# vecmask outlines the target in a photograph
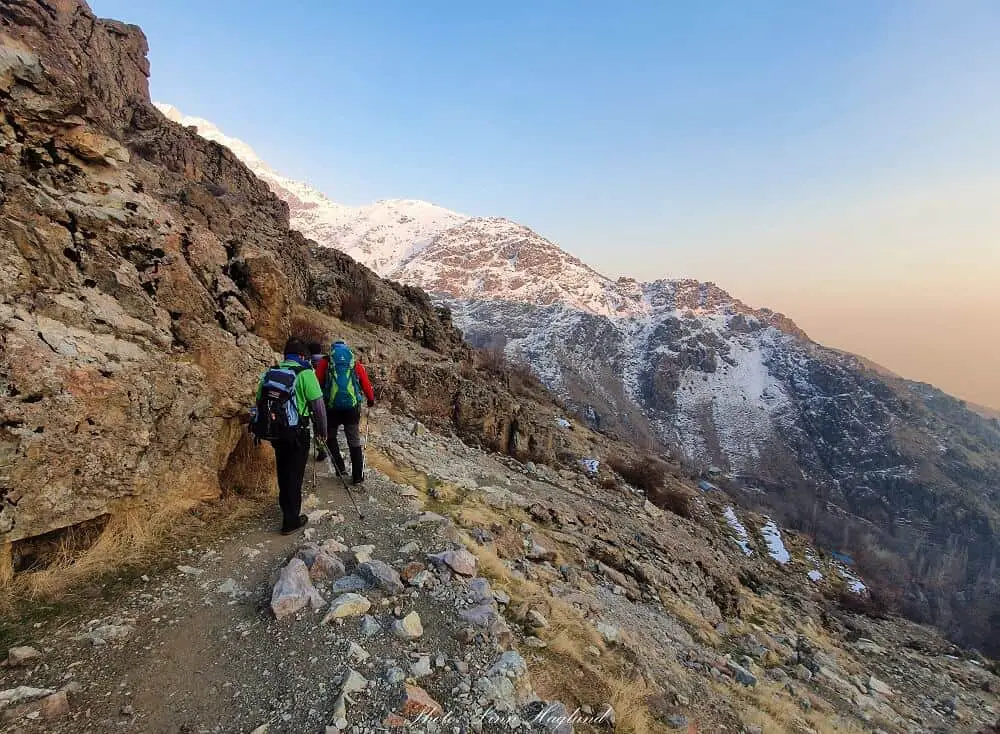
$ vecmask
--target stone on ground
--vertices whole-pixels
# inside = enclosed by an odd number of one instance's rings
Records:
[[[309,570],[309,575],[312,580],[336,580],[345,575],[346,570],[342,561],[336,556],[317,546],[311,544],[301,548],[297,555],[307,566]]]
[[[344,678],[341,688],[341,693],[345,695],[362,691],[368,686],[368,680],[355,670],[349,669]]]
[[[395,620],[393,624],[393,633],[398,637],[402,639],[416,639],[422,636],[423,629],[419,615],[416,611],[412,611],[401,619]]]
[[[363,648],[354,641],[349,641],[347,656],[349,660],[355,663],[360,663],[370,658],[370,654]]]
[[[332,602],[329,610],[322,621],[322,624],[327,624],[336,619],[358,616],[364,615],[371,607],[371,602],[365,597],[359,594],[353,593],[345,593],[338,597]]]
[[[445,565],[452,569],[456,573],[466,576],[475,576],[478,559],[470,552],[464,548],[456,550],[449,550],[432,554],[428,554],[428,559],[440,565]]]
[[[420,678],[431,674],[432,671],[430,657],[426,655],[422,655],[417,661],[410,666],[410,672],[413,677]]]
[[[530,720],[531,724],[535,727],[553,734],[573,734],[573,729],[570,713],[562,702],[554,701],[545,704]]]
[[[423,689],[416,685],[406,684],[403,698],[398,710],[402,716],[411,719],[422,715],[433,717],[443,714],[443,708]]]
[[[298,612],[308,605],[316,609],[321,608],[325,602],[310,580],[308,568],[301,558],[293,558],[281,571],[279,578],[272,592],[271,607],[276,618],[282,619]]]
[[[366,637],[372,637],[382,632],[383,630],[381,626],[375,618],[369,615],[365,615],[362,620],[360,628],[361,634]]]
[[[67,695],[65,691],[59,691],[44,698],[41,703],[40,713],[42,718],[48,720],[57,719],[70,713],[70,707]]]
[[[359,564],[356,570],[357,574],[375,586],[391,594],[398,594],[403,592],[405,588],[397,572],[386,563],[376,560],[371,560]]]
[[[29,701],[33,700],[54,694],[56,691],[49,689],[45,689],[28,686],[18,686],[14,688],[0,691],[0,708],[25,701]]]
[[[870,675],[868,682],[868,688],[872,693],[876,693],[884,697],[892,697],[893,692],[890,686],[873,675]]]
[[[618,627],[603,622],[599,622],[595,625],[597,630],[602,636],[606,642],[611,643],[617,642],[619,637],[620,631]]]
[[[322,542],[319,546],[319,549],[331,555],[336,555],[348,552],[348,547],[342,543],[334,539],[329,539]]]
[[[469,580],[468,587],[474,602],[478,604],[491,602],[494,600],[492,591],[489,582],[484,578],[478,577]]]
[[[414,561],[406,564],[400,572],[400,576],[402,581],[413,586],[413,581],[416,576],[426,569],[425,568],[424,564]]]
[[[481,627],[488,627],[498,616],[498,612],[492,604],[487,603],[478,605],[466,609],[460,610],[458,614],[459,618],[468,623]]]
[[[338,579],[332,585],[331,590],[334,594],[363,591],[371,587],[365,579],[357,575],[351,574]]]
[[[362,564],[371,560],[376,546],[369,544],[355,546],[350,549],[352,553],[356,564]]]
[[[9,649],[8,654],[7,664],[12,667],[28,665],[42,657],[41,653],[33,647],[27,646],[19,646]]]

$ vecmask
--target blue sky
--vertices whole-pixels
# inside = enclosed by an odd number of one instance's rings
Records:
[[[899,310],[907,297],[952,304],[961,289],[963,313],[994,305],[989,299],[1000,271],[996,194],[1000,196],[1000,4],[992,0],[871,0],[670,2],[372,2],[189,0],[92,0],[95,13],[142,25],[150,41],[152,97],[214,122],[228,134],[244,139],[281,173],[311,182],[333,198],[350,204],[397,197],[425,199],[473,215],[503,215],[527,224],[611,275],[696,277],[717,282],[754,303],[767,303],[823,330],[844,324],[835,304],[843,300]],[[830,337],[879,358],[877,328],[868,341]],[[902,295],[883,304],[888,291]]]

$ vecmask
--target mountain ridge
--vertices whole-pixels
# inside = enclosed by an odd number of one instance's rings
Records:
[[[790,318],[767,309],[752,309],[713,284],[689,280],[611,280],[523,225],[498,217],[432,216],[417,238],[384,202],[357,221],[319,228],[303,218],[292,224],[322,244],[349,252],[402,282],[425,289],[450,308],[455,323],[473,346],[502,351],[510,358],[523,361],[589,425],[655,451],[667,449],[684,459],[696,475],[714,466],[748,506],[764,509],[785,523],[811,534],[825,547],[855,554],[862,568],[914,619],[933,622],[958,638],[974,644],[1000,645],[988,632],[992,614],[1000,618],[1000,580],[990,575],[1000,559],[1000,425],[971,412],[964,403],[930,386],[885,374],[863,357],[815,344]]]

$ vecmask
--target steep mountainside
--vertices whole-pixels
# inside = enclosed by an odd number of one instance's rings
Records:
[[[444,423],[469,440],[526,460],[555,461],[555,405],[543,394],[541,404],[512,395],[496,378],[473,370],[468,349],[449,316],[417,289],[387,282],[337,250],[317,250],[288,225],[288,207],[228,149],[168,120],[148,100],[146,41],[138,27],[96,19],[82,1],[19,0],[0,4],[0,545],[0,588],[18,576],[70,558],[107,528],[136,527],[142,518],[167,516],[236,489],[234,482],[248,465],[261,467],[263,483],[270,477],[265,452],[252,448],[240,420],[252,398],[254,379],[294,330],[345,315],[368,324],[373,365],[383,378],[384,397]],[[327,322],[328,337],[345,327],[336,320]]]
[[[502,218],[440,218],[414,236],[408,223],[396,228],[387,216],[377,236],[390,246],[359,251],[355,232],[370,232],[371,216],[333,230],[300,219],[301,231],[324,245],[352,252],[397,280],[424,288],[450,307],[466,338],[476,346],[503,349],[509,357],[524,361],[592,425],[647,447],[669,446],[701,472],[713,466],[740,488],[747,505],[766,507],[786,521],[815,535],[826,547],[848,552],[916,619],[934,621],[959,638],[977,644],[1000,645],[989,633],[991,615],[1000,615],[1000,581],[993,572],[1000,557],[1000,426],[930,387],[900,379],[855,356],[819,346],[783,314],[748,307],[713,284],[686,280],[610,280],[526,227]]]

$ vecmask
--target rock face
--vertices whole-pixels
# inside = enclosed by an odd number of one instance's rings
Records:
[[[0,8],[0,94],[5,99],[0,129],[0,416],[0,525],[7,543],[109,515],[124,499],[137,496],[156,501],[213,497],[222,491],[220,478],[241,434],[236,417],[249,398],[245,375],[259,371],[288,332],[292,305],[305,297],[307,248],[303,237],[288,230],[286,207],[229,152],[168,121],[148,102],[146,41],[137,27],[95,19],[83,2],[46,3],[27,1]]]
[[[269,365],[306,306],[338,318],[352,302],[372,329],[386,329],[427,349],[417,354],[410,344],[407,360],[435,353],[449,356],[438,380],[453,387],[461,363],[470,353],[447,314],[416,288],[387,283],[340,252],[315,249],[288,225],[288,207],[229,150],[165,118],[149,101],[145,37],[137,27],[95,18],[82,0],[20,0],[0,7],[0,354],[0,567],[17,572],[46,565],[46,544],[57,546],[61,530],[78,526],[92,539],[117,512],[133,507],[184,506],[242,488],[248,474],[265,485],[273,481],[268,447],[254,448],[239,420],[251,403],[255,375]],[[498,444],[520,409],[513,397],[466,378],[460,399],[464,433],[479,437],[485,426]],[[405,379],[390,387],[395,371],[420,384],[422,368],[407,368],[400,357],[382,373],[386,400],[406,401],[447,421],[454,420],[451,388],[437,394],[435,403],[406,395]],[[315,573],[338,573],[325,565]]]

